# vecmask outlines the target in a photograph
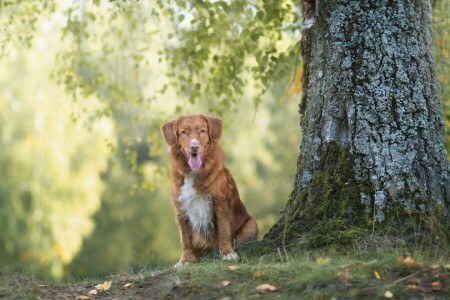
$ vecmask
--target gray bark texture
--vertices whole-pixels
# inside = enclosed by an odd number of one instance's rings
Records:
[[[269,240],[282,236],[287,239],[308,235],[320,234],[318,226],[330,233],[337,229],[343,238],[348,233],[349,239],[386,226],[401,231],[409,227],[414,220],[421,224],[412,224],[415,230],[428,231],[438,225],[449,229],[450,187],[450,170],[445,148],[443,114],[432,46],[433,42],[431,27],[432,17],[431,2],[422,0],[303,0],[304,22],[301,45],[304,66],[303,93],[300,106],[302,137],[295,187],[281,218],[264,239]],[[341,241],[315,236],[320,244]],[[436,224],[430,224],[432,218]]]

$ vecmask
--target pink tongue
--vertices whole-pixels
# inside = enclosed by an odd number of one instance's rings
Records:
[[[199,155],[195,156],[190,156],[188,162],[188,163],[190,167],[193,171],[198,171],[200,168],[202,164],[202,163],[201,159]]]

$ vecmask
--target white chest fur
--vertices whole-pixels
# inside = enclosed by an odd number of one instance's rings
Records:
[[[196,174],[192,172],[184,179],[184,183],[180,191],[180,195],[178,199],[181,205],[181,208],[185,216],[189,219],[192,229],[196,232],[209,237],[213,234],[213,209],[210,196],[202,196],[198,194],[193,185],[195,180]]]

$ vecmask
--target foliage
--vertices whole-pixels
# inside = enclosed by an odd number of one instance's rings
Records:
[[[435,47],[434,47],[437,66],[438,76],[441,88],[441,94],[444,111],[445,123],[446,141],[448,157],[450,160],[450,75],[450,33],[448,29],[450,25],[450,3],[447,1],[437,1],[434,10],[433,27],[435,43]]]
[[[70,102],[64,101],[62,90],[54,85],[45,84],[46,77],[36,79],[31,75],[37,72],[49,72],[48,68],[37,62],[50,58],[52,54],[36,51],[25,60],[21,54],[14,55],[10,62],[2,65],[3,74],[0,78],[0,85],[2,92],[0,96],[0,165],[3,175],[0,184],[0,226],[2,230],[0,236],[0,264],[22,265],[27,269],[44,276],[57,278],[62,276],[63,266],[71,261],[74,255],[80,250],[83,238],[89,235],[94,227],[91,217],[100,205],[99,196],[104,188],[99,175],[105,169],[108,153],[104,139],[109,138],[110,133],[108,129],[110,125],[107,121],[92,124],[92,131],[86,131],[81,124],[75,124],[67,117],[74,107]],[[90,151],[93,147],[97,151]]]
[[[44,15],[45,16],[55,10],[55,1],[34,1],[30,0],[26,1],[2,0],[0,3],[0,28],[2,28],[2,34],[0,37],[0,59],[13,52],[15,47],[20,46],[25,46],[30,47],[32,43],[34,36],[38,19]]]

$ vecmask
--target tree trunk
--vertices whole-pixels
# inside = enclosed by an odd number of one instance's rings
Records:
[[[441,233],[448,238],[450,198],[450,170],[445,148],[443,115],[432,48],[431,7],[430,1],[416,0],[309,0],[302,2],[304,22],[301,45],[304,66],[303,93],[300,106],[302,137],[294,189],[279,221],[265,237],[265,241],[277,244],[281,242],[317,246],[332,244],[346,244],[358,238],[378,233],[393,235],[428,237],[434,239]]]

